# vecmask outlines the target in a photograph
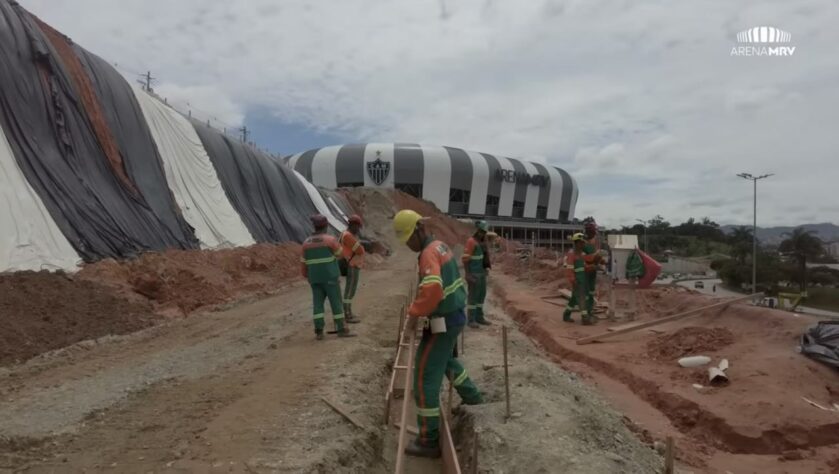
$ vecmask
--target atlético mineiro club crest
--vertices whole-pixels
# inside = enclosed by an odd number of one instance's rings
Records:
[[[381,185],[387,178],[389,174],[391,165],[389,162],[386,162],[381,159],[381,151],[376,151],[376,160],[367,163],[367,172],[372,181],[377,185]]]

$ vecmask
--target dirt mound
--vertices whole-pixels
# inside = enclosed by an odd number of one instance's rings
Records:
[[[443,213],[431,202],[419,199],[400,191],[393,191],[392,196],[393,202],[397,209],[408,209],[413,210],[424,216],[430,218],[428,224],[435,237],[453,247],[457,245],[464,245],[469,236],[473,234],[473,227],[466,223],[462,222],[450,217]]]
[[[6,365],[26,360],[47,351],[64,347],[83,340],[96,338],[111,334],[124,334],[150,326],[156,318],[150,304],[140,301],[131,301],[118,294],[115,290],[95,282],[72,278],[65,274],[42,271],[0,275],[0,313],[2,320],[0,327],[0,365]]]
[[[463,245],[472,232],[472,227],[468,224],[459,221],[441,212],[433,203],[417,198],[398,190],[384,190],[364,188],[352,188],[342,190],[348,201],[361,214],[365,221],[365,226],[362,233],[387,244],[392,249],[402,244],[396,241],[392,228],[392,218],[398,210],[407,209],[413,210],[424,216],[429,218],[428,225],[435,237],[452,246]]]
[[[701,355],[716,351],[730,345],[734,342],[734,335],[729,329],[717,327],[712,328],[700,327],[684,327],[674,333],[660,336],[647,343],[647,354],[654,359],[675,359],[692,355]]]
[[[197,309],[229,302],[243,297],[266,294],[276,289],[280,283],[299,275],[300,248],[298,244],[259,244],[249,247],[218,250],[188,251],[174,250],[158,253],[148,253],[135,260],[119,262],[111,259],[85,266],[78,274],[79,279],[100,282],[120,290],[130,298],[140,297],[153,301],[161,314],[175,310],[174,315],[185,315]]]

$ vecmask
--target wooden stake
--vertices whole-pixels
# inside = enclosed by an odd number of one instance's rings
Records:
[[[506,416],[505,421],[511,418],[510,399],[510,389],[509,385],[508,364],[508,346],[507,327],[506,325],[502,327],[503,350],[504,368],[505,388],[506,398]]]
[[[406,372],[406,386],[404,392],[404,396],[400,420],[400,430],[398,440],[398,449],[397,453],[395,473],[400,474],[404,473],[404,452],[406,444],[406,431],[408,418],[409,406],[411,398],[411,393],[413,389],[411,382],[411,375],[413,370],[414,350],[414,346],[416,335],[416,331],[410,331],[409,338],[408,359],[407,363],[408,369]]]
[[[325,397],[320,398],[329,406],[335,411],[347,420],[357,427],[363,429],[363,425],[359,422],[351,415],[347,412],[335,404]]]
[[[398,327],[397,340],[397,344],[400,344],[402,339],[402,335],[405,317],[406,311],[404,303],[400,309]]]
[[[668,436],[666,440],[665,463],[665,474],[674,474],[674,441],[672,436]]]
[[[613,337],[619,335],[677,320],[692,316],[707,310],[724,307],[737,302],[753,298],[757,296],[762,296],[762,292],[754,294],[738,297],[730,300],[701,307],[685,312],[670,316],[661,318],[627,327],[616,331],[603,333],[579,339],[577,339],[576,344],[581,345]]]
[[[453,394],[453,385],[454,375],[453,371],[450,371],[449,374],[448,397],[448,410],[451,412],[453,408],[452,404]]]
[[[478,433],[476,430],[474,433],[473,447],[472,472],[474,474],[478,474],[479,470],[478,465],[478,460],[479,442]]]

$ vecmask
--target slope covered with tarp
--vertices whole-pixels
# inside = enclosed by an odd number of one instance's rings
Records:
[[[192,227],[203,248],[220,248],[252,245],[254,240],[241,218],[229,201],[209,157],[193,127],[185,117],[142,90],[133,88],[164,164],[166,179],[185,218]]]
[[[80,258],[58,228],[39,197],[28,183],[18,167],[2,129],[0,129],[0,204],[0,272],[7,271],[53,269],[73,269]]]
[[[197,244],[192,228],[183,217],[165,178],[162,161],[143,114],[131,86],[113,67],[99,57],[88,52],[77,45],[73,45],[73,49],[91,81],[100,104],[110,133],[116,145],[128,178],[135,186],[160,222],[186,247],[195,248]]]
[[[301,184],[305,189],[317,210],[317,212],[327,217],[330,225],[339,232],[343,232],[347,227],[346,221],[343,220],[335,215],[323,196],[317,188],[296,171],[292,170],[292,171]]]
[[[233,139],[193,119],[193,125],[216,170],[230,202],[239,213],[255,240],[263,242],[303,241],[312,230],[308,216],[318,212],[304,187],[290,168],[279,164],[267,155],[247,145]]]
[[[158,215],[143,191],[148,187],[133,181],[131,177],[141,166],[126,165],[90,79],[67,40],[41,23],[17,4],[0,1],[0,125],[5,132],[17,164],[66,238],[84,260],[91,261],[106,257],[130,257],[142,251],[197,247],[197,241],[182,222],[171,227],[172,217]],[[154,157],[137,158],[153,161]]]

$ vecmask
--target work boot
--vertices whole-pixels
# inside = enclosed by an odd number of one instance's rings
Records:
[[[475,321],[469,321],[468,324],[469,327],[473,329],[480,329],[480,325]]]
[[[418,457],[435,458],[439,458],[441,455],[441,451],[439,445],[429,446],[425,445],[414,439],[405,449],[405,454]]]
[[[567,311],[563,313],[563,321],[566,322],[572,323],[575,322],[573,318],[572,317],[572,313],[568,311]]]
[[[484,318],[482,318],[476,321],[481,325],[485,325],[488,326],[493,324]]]
[[[356,324],[361,322],[359,318],[354,315],[348,313],[345,317],[345,322],[347,323]]]
[[[594,323],[591,316],[589,315],[584,315],[582,318],[582,325],[587,326],[593,325]]]
[[[316,340],[323,340],[324,338],[324,336],[323,331],[316,331]]]

